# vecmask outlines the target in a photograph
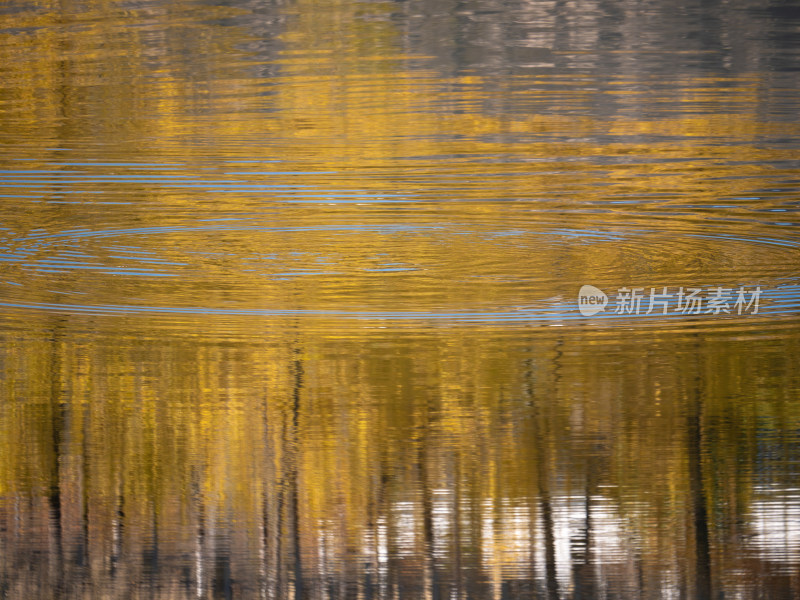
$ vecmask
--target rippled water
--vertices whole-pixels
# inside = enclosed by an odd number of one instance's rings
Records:
[[[800,596],[800,173],[799,8],[784,0],[527,2],[245,0],[19,1],[0,8],[0,598],[361,598],[365,599],[792,598]]]

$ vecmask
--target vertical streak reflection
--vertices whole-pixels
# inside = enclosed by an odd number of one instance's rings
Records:
[[[689,480],[689,486],[691,497],[691,507],[693,518],[695,541],[695,600],[710,600],[712,596],[712,584],[709,529],[703,469],[703,414],[702,396],[698,388],[690,400],[687,425]]]

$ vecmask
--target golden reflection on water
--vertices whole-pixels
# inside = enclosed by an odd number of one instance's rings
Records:
[[[797,470],[799,418],[796,151],[797,122],[774,108],[781,89],[773,72],[680,71],[665,82],[663,72],[544,68],[573,55],[552,46],[526,49],[536,66],[522,74],[469,69],[447,74],[414,46],[393,3],[299,1],[283,4],[38,2],[9,9],[0,37],[3,198],[0,219],[0,597],[483,598],[708,598],[716,594],[778,598],[800,595]],[[575,296],[585,282],[611,289],[623,286],[760,285],[772,292],[772,310],[755,315],[613,322],[576,319]]]
[[[490,335],[483,331],[310,331],[297,322],[254,322],[250,336],[225,338],[176,334],[152,336],[140,321],[54,318],[37,322],[36,333],[5,336],[0,479],[4,580],[11,597],[63,588],[69,597],[142,593],[156,584],[164,598],[229,586],[235,595],[287,597],[299,580],[312,597],[323,597],[326,590],[369,589],[378,597],[414,597],[434,588],[440,593],[492,597],[492,590],[551,587],[565,593],[599,593],[596,586],[643,598],[688,592],[704,568],[714,573],[708,589],[784,594],[795,585],[795,477],[800,379],[792,367],[798,341],[712,339],[690,332],[665,336],[654,329],[624,336],[552,329],[520,335]],[[766,541],[785,530],[784,547]]]

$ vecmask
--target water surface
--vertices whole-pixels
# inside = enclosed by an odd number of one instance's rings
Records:
[[[4,598],[570,598],[792,598],[800,595],[800,192],[798,61],[800,11],[789,1],[702,2],[400,1],[8,1],[0,11],[0,594]],[[578,293],[589,284],[608,295],[606,310],[584,317]],[[683,304],[692,289],[703,304]]]

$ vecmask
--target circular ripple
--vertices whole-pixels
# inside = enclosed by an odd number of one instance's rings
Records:
[[[650,222],[649,226],[593,223],[593,227],[569,227],[564,220],[547,222],[520,220],[511,228],[507,221],[486,219],[459,223],[387,222],[290,225],[238,220],[181,223],[156,227],[83,228],[58,231],[36,231],[17,236],[6,230],[0,249],[2,306],[73,312],[257,315],[334,315],[357,318],[516,321],[542,320],[551,322],[581,318],[576,309],[577,289],[586,282],[611,291],[626,286],[651,287],[676,286],[763,286],[766,314],[796,313],[800,304],[800,286],[795,265],[800,264],[800,244],[783,228],[753,227],[750,233],[731,234],[728,228],[699,227],[688,221]]]

